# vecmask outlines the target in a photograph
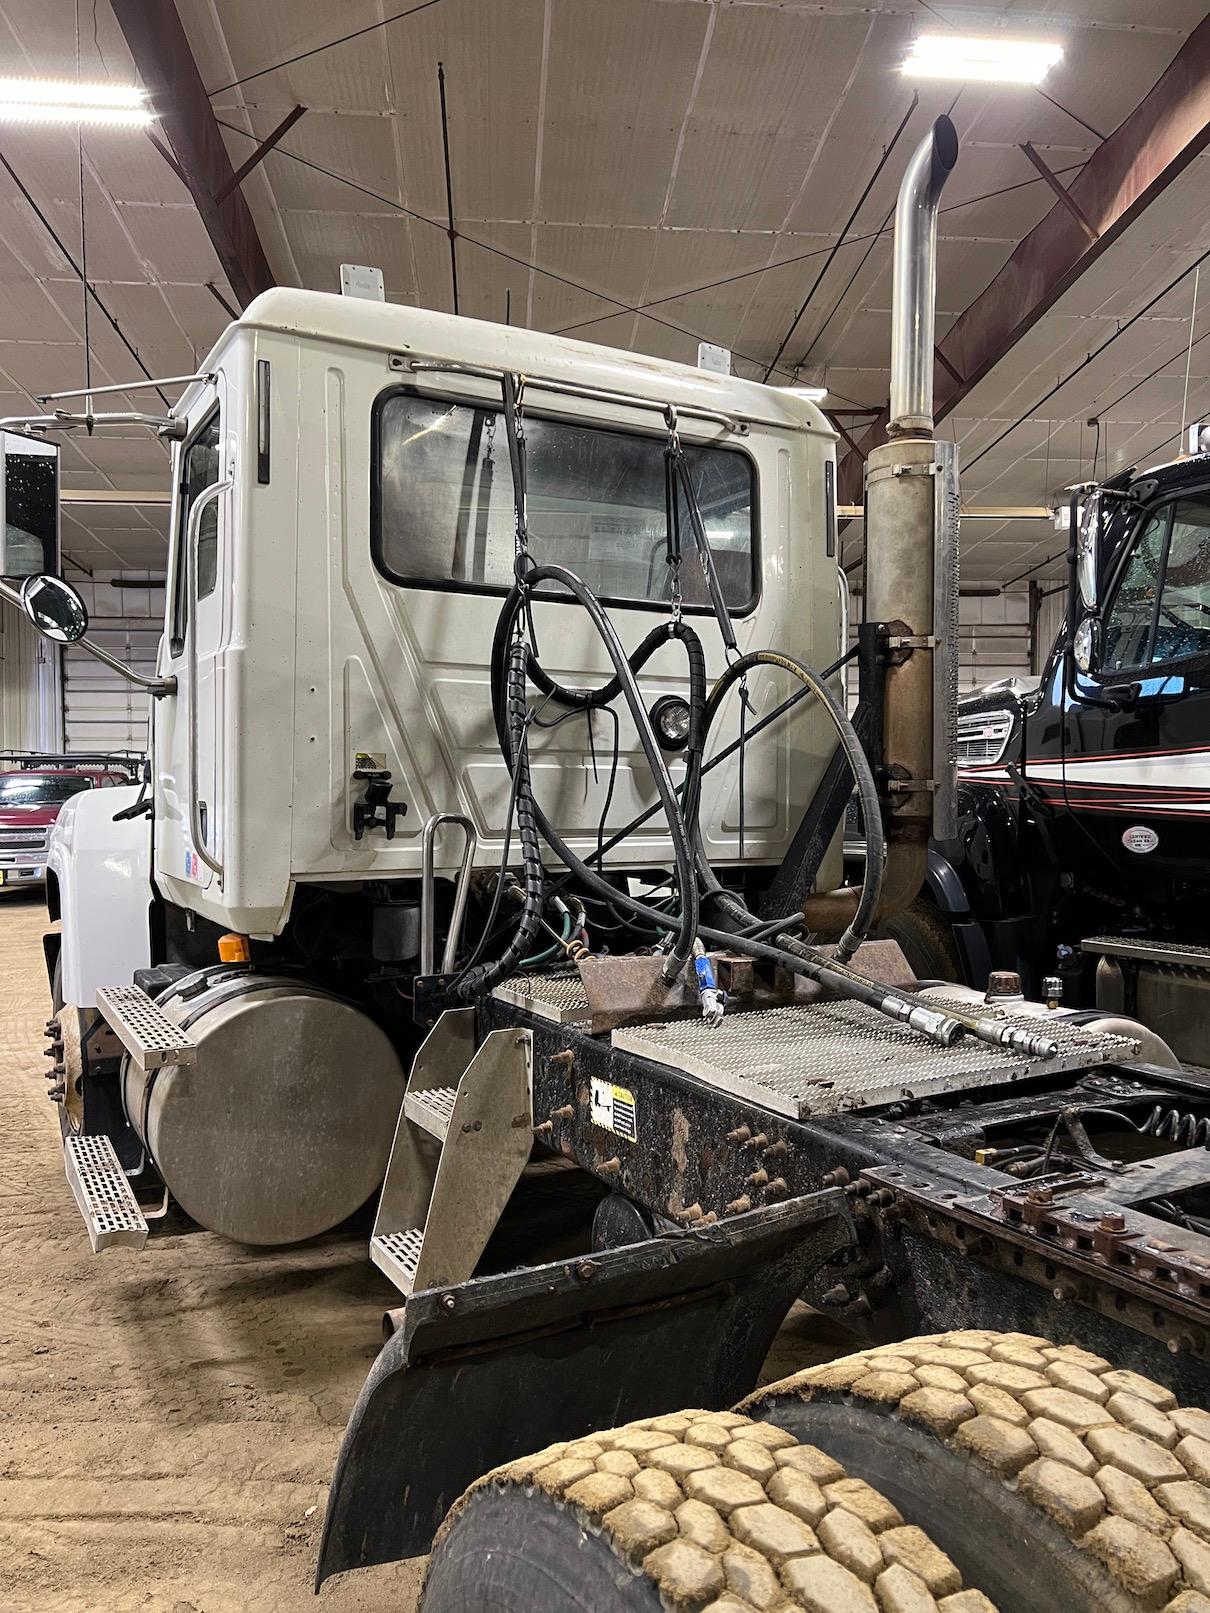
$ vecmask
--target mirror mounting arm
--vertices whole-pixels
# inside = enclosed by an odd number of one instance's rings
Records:
[[[147,677],[115,657],[85,636],[73,641],[81,648],[124,678],[156,699],[177,693],[177,680],[173,677]],[[0,597],[23,609],[22,594],[0,578]]]

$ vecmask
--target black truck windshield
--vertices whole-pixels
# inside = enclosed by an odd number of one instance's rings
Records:
[[[75,794],[91,787],[91,779],[72,774],[52,775],[23,772],[14,774],[0,775],[0,806],[39,806],[60,804]]]

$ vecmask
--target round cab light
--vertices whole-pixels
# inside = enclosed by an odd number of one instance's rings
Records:
[[[670,751],[683,750],[689,737],[691,714],[688,702],[679,696],[667,695],[657,700],[651,709],[650,716],[656,736],[661,748]]]

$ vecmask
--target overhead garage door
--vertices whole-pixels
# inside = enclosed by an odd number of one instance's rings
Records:
[[[70,752],[135,750],[144,752],[148,748],[150,701],[147,694],[77,647],[65,646],[63,654],[63,699],[65,748]],[[154,676],[156,654],[162,623],[163,589],[121,588],[95,583],[80,589],[90,610],[89,636],[96,644],[143,675]]]

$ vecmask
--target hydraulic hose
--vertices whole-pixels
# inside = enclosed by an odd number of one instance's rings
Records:
[[[676,792],[652,728],[635,675],[615,628],[600,602],[579,578],[561,566],[535,566],[526,575],[526,590],[515,586],[506,600],[497,626],[496,643],[510,631],[528,590],[550,580],[566,588],[585,609],[612,662],[621,693],[625,696],[661,801],[672,842],[681,910],[679,917],[670,921],[668,915],[660,914],[660,928],[670,929],[676,936],[663,971],[669,984],[680,976],[692,956],[699,918],[699,895],[693,856]],[[519,761],[512,728],[494,697],[496,723],[502,751],[511,770]],[[538,830],[561,858],[568,851],[547,817],[530,795],[529,800]],[[523,670],[527,670],[528,651],[523,646],[513,654]],[[593,876],[589,882],[597,890],[604,886],[610,899],[620,894]],[[514,679],[509,679],[510,713]],[[574,863],[589,872],[577,857]]]
[[[755,666],[768,664],[790,672],[811,690],[831,718],[857,786],[867,831],[867,855],[857,910],[836,947],[835,959],[847,965],[870,930],[880,895],[885,864],[885,845],[881,829],[881,810],[872,770],[854,726],[818,673],[796,658],[776,651],[760,650],[745,654],[728,665],[711,692],[704,714],[706,736],[729,690]],[[721,885],[707,859],[699,833],[694,840],[698,875],[707,894],[744,928],[761,922]]]
[[[544,877],[529,767],[527,725],[526,645],[516,640],[507,661],[507,710],[504,714],[511,774],[514,778],[515,811],[523,868],[523,901],[516,931],[500,958],[468,969],[456,983],[457,994],[466,1001],[486,992],[500,980],[511,974],[530,950],[539,931],[544,899]]]

